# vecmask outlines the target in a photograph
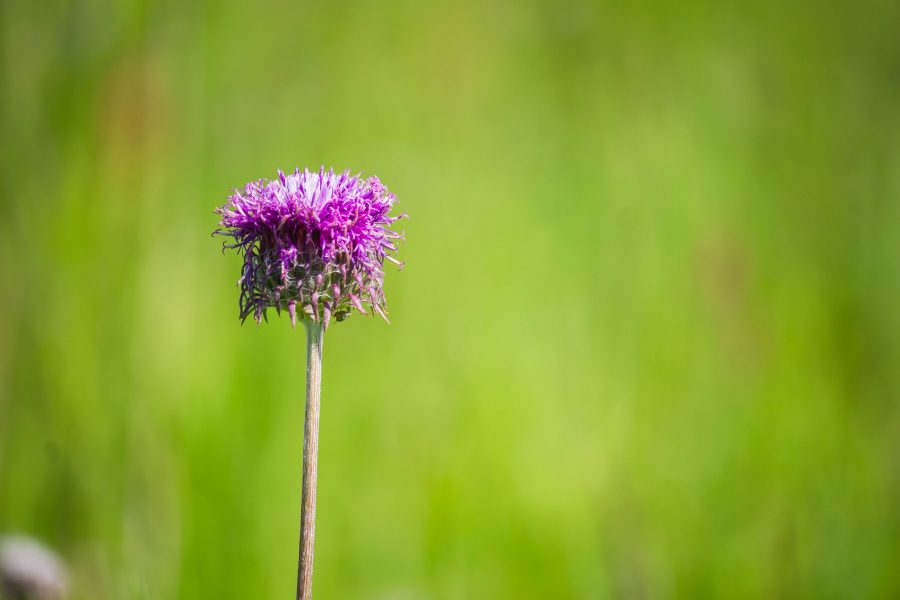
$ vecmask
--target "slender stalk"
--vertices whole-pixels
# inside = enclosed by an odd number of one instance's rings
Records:
[[[297,600],[311,600],[312,586],[316,501],[317,463],[320,404],[322,348],[324,331],[322,325],[305,320],[307,335],[307,376],[304,439],[301,520],[301,528],[299,548],[297,591]]]

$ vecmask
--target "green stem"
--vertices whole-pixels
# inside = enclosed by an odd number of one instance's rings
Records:
[[[297,590],[297,600],[311,600],[315,527],[317,468],[321,381],[322,350],[324,329],[321,324],[304,319],[307,333],[307,358],[305,415],[301,519],[301,528],[299,550]]]

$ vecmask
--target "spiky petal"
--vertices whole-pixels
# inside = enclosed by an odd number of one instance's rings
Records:
[[[386,318],[386,305],[382,287],[385,259],[400,264],[392,255],[402,235],[390,227],[405,215],[389,216],[396,198],[374,177],[351,176],[348,170],[339,174],[323,168],[318,172],[296,170],[287,176],[279,170],[277,179],[251,182],[231,196],[227,204],[216,211],[221,217],[219,233],[233,239],[224,248],[236,249],[244,258],[240,286],[240,316],[242,321],[252,314],[259,323],[268,307],[287,308],[293,322],[297,316],[296,304],[300,305],[299,315],[327,325],[332,319],[343,320],[354,310],[367,314],[362,302],[368,302],[374,311]]]

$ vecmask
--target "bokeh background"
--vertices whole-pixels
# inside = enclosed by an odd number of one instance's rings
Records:
[[[259,327],[237,321],[239,257],[221,254],[213,209],[243,182],[297,166],[349,168],[381,176],[408,213],[405,271],[387,273],[392,325],[358,316],[329,330],[325,346],[315,590],[319,599],[892,598],[900,597],[900,5],[892,0],[554,2],[527,0],[274,2],[8,1],[0,3],[0,74],[0,532],[25,532],[47,541],[70,562],[74,599],[290,598],[294,591],[299,518],[305,340],[284,318]]]

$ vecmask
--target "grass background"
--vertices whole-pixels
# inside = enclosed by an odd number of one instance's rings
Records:
[[[886,598],[900,596],[900,74],[900,6],[890,1],[781,2],[468,0],[443,3],[391,0],[330,3],[8,0],[0,12],[0,531],[29,532],[59,548],[72,567],[75,598],[289,598],[293,592],[299,517],[304,338],[283,319],[258,328],[237,322],[238,257],[221,255],[213,211],[233,188],[283,167],[331,165],[379,175],[408,211],[405,271],[386,277],[393,325],[356,317],[330,330],[325,346],[315,590],[318,599],[645,598]]]

